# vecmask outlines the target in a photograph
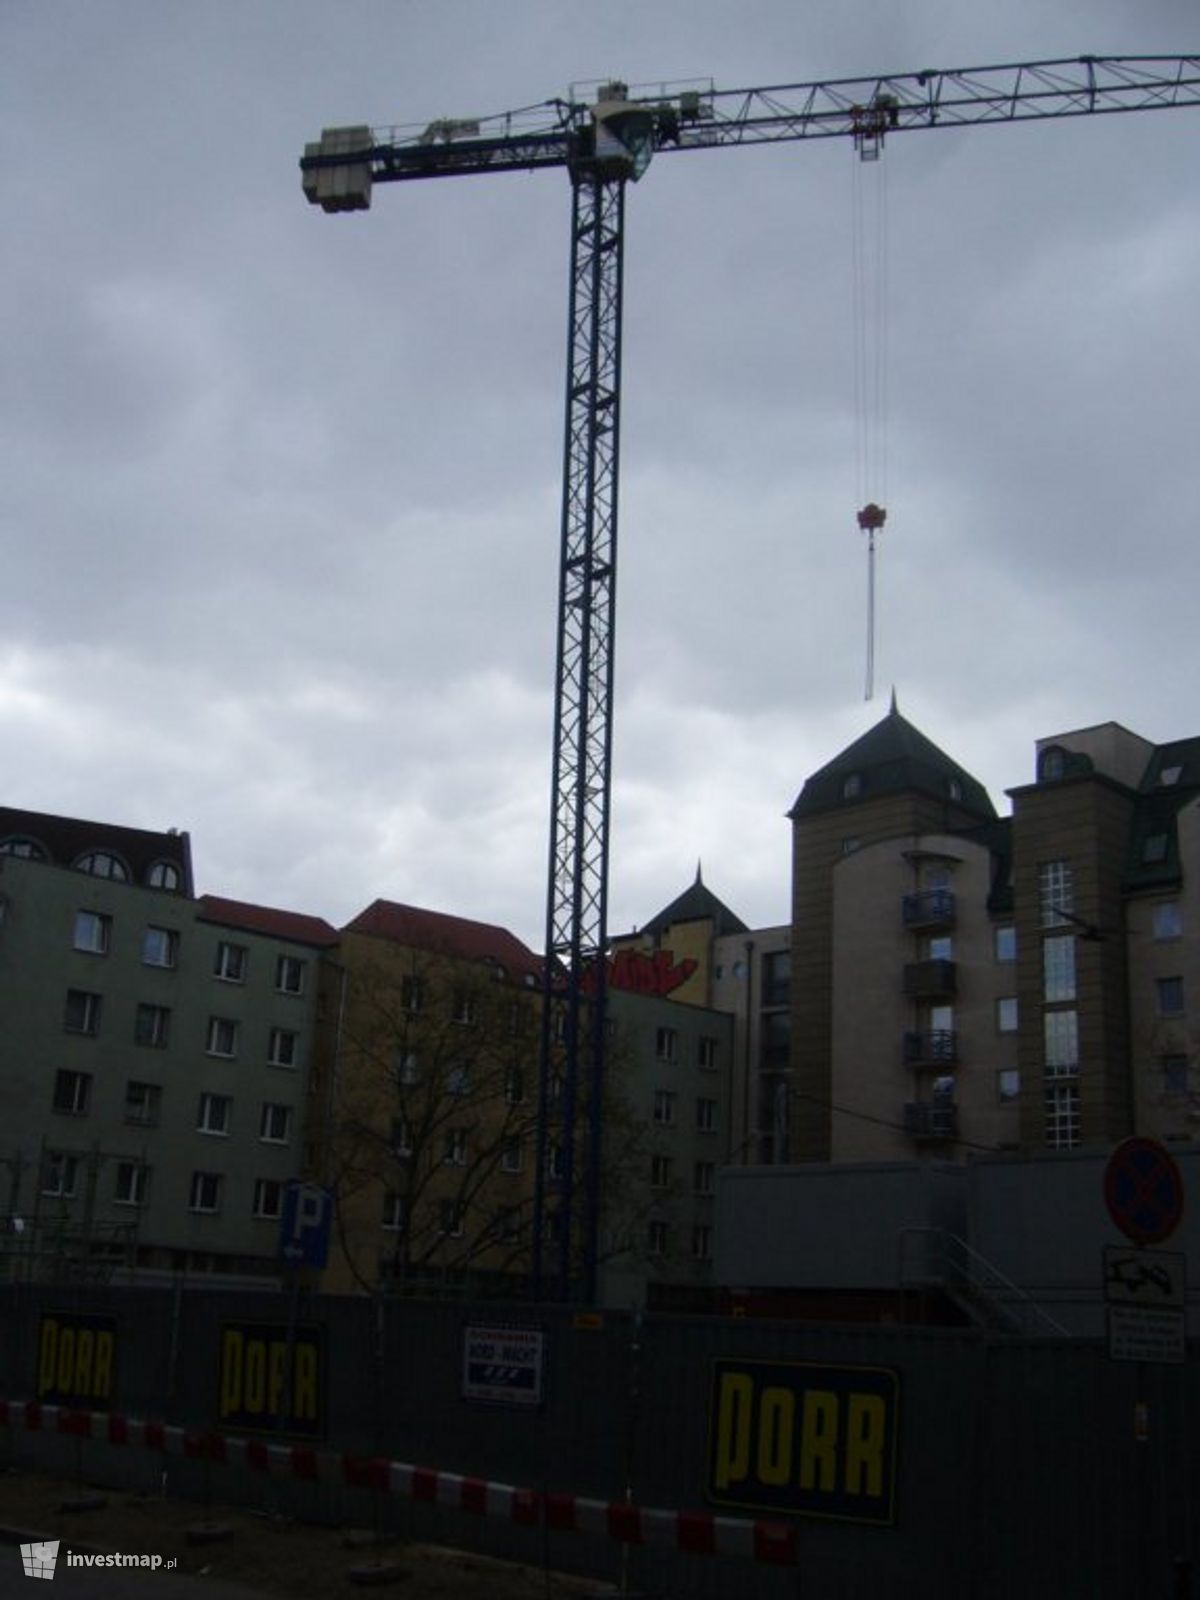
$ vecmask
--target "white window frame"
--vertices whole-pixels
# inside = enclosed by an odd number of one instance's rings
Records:
[[[148,1165],[132,1160],[118,1162],[115,1170],[113,1204],[140,1207],[146,1206],[151,1169]]]
[[[273,1027],[269,1030],[268,1043],[268,1065],[294,1070],[299,1064],[299,1034],[295,1030]]]
[[[1157,941],[1166,941],[1178,938],[1182,935],[1182,918],[1179,900],[1168,900],[1155,903],[1152,910],[1153,938]]]
[[[135,1044],[144,1048],[166,1049],[169,1041],[170,1019],[170,1008],[151,1002],[138,1002],[135,1014]],[[150,1024],[144,1037],[142,1026],[143,1018]]]
[[[245,985],[249,954],[248,947],[229,941],[223,940],[218,942],[215,953],[213,975],[219,981],[234,984]]]
[[[445,1130],[443,1164],[461,1167],[467,1166],[467,1130],[463,1128],[454,1128]]]
[[[59,1115],[84,1116],[89,1114],[91,1097],[92,1075],[69,1069],[60,1069],[56,1074],[52,1098],[52,1110]],[[60,1087],[70,1086],[72,1092],[70,1096],[72,1104],[68,1105],[60,1104]]]
[[[398,1233],[404,1230],[404,1196],[396,1191],[386,1191],[384,1195],[381,1216],[381,1226],[384,1231]]]
[[[275,989],[280,994],[298,997],[304,995],[306,983],[307,962],[298,957],[282,953],[276,959]],[[294,977],[295,982],[288,981]]]
[[[501,1170],[507,1173],[520,1173],[523,1168],[523,1142],[520,1136],[511,1136],[504,1141],[501,1156]]]
[[[74,1199],[78,1191],[79,1156],[62,1151],[47,1151],[43,1165],[40,1192],[43,1196],[61,1199]]]
[[[661,1062],[671,1064],[676,1063],[678,1052],[678,1032],[676,1028],[664,1025],[656,1028],[656,1059]]]
[[[260,1142],[278,1145],[287,1145],[291,1139],[293,1107],[285,1103],[265,1102],[261,1106],[259,1136]],[[278,1131],[281,1123],[283,1131]]]
[[[73,936],[73,948],[81,953],[97,955],[108,955],[111,943],[112,918],[107,914],[84,910],[75,913]]]
[[[698,1132],[705,1135],[714,1135],[717,1131],[719,1108],[719,1102],[715,1099],[703,1097],[697,1099],[696,1106],[696,1127]]]
[[[653,1095],[653,1108],[652,1121],[659,1126],[668,1127],[675,1126],[677,1098],[675,1091],[663,1089],[655,1089]]]
[[[127,1080],[124,1107],[124,1121],[128,1124],[143,1126],[157,1126],[161,1115],[162,1086],[141,1080]],[[145,1092],[135,1094],[135,1090]]]
[[[671,1183],[672,1158],[659,1152],[651,1155],[651,1168],[650,1179],[651,1187],[658,1190],[664,1190],[669,1188]]]
[[[71,988],[67,992],[66,1004],[64,1008],[64,1031],[80,1036],[95,1037],[99,1031],[102,1006],[102,996],[94,992]],[[78,1022],[72,1020],[72,1007],[76,1005],[79,1012]]]
[[[194,1214],[211,1215],[220,1214],[222,1198],[223,1179],[221,1174],[202,1170],[193,1170],[189,1191],[188,1210]]]
[[[209,1019],[207,1034],[206,1054],[223,1059],[237,1059],[239,1036],[239,1022],[235,1019],[213,1015]],[[227,1040],[228,1048],[223,1047]]]
[[[154,967],[166,970],[174,969],[177,964],[178,936],[177,931],[157,925],[147,925],[143,930],[141,944],[141,961],[143,965]]]
[[[715,1191],[715,1182],[716,1162],[705,1160],[695,1162],[693,1176],[693,1193],[699,1197],[711,1197]]]
[[[267,1178],[255,1178],[252,1206],[252,1214],[256,1219],[277,1220],[282,1217],[284,1192],[284,1186],[281,1180]]]
[[[197,1131],[209,1136],[218,1137],[228,1137],[230,1132],[232,1105],[232,1096],[206,1091],[200,1094],[197,1113]]]

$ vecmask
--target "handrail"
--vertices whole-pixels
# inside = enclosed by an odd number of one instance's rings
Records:
[[[898,1281],[901,1288],[931,1283],[977,1296],[996,1319],[1011,1323],[1015,1319],[1021,1331],[1047,1332],[1057,1337],[1070,1337],[1068,1331],[1024,1290],[965,1240],[947,1229],[913,1226],[901,1229],[898,1238]],[[920,1236],[938,1246],[936,1253],[927,1253],[926,1261],[935,1271],[922,1277],[910,1275],[906,1270],[907,1240]]]

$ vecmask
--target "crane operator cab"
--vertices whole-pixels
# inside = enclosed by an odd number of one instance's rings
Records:
[[[655,146],[655,114],[652,108],[643,104],[629,102],[627,85],[617,80],[600,86],[592,110],[593,132],[593,159],[595,175],[605,179],[639,179],[649,165]]]

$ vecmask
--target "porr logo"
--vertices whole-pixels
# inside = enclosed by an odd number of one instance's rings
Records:
[[[25,1576],[31,1578],[53,1580],[55,1573],[55,1567],[60,1541],[56,1540],[35,1543],[21,1544],[20,1549]]]

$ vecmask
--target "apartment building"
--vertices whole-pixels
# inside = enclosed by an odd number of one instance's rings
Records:
[[[21,1275],[105,1276],[119,1270],[129,1280],[182,1271],[272,1277],[277,1271],[283,1189],[304,1164],[301,1131],[315,1028],[318,966],[337,934],[318,919],[208,897],[194,898],[188,837],[0,808],[0,1183],[8,1271]]]

